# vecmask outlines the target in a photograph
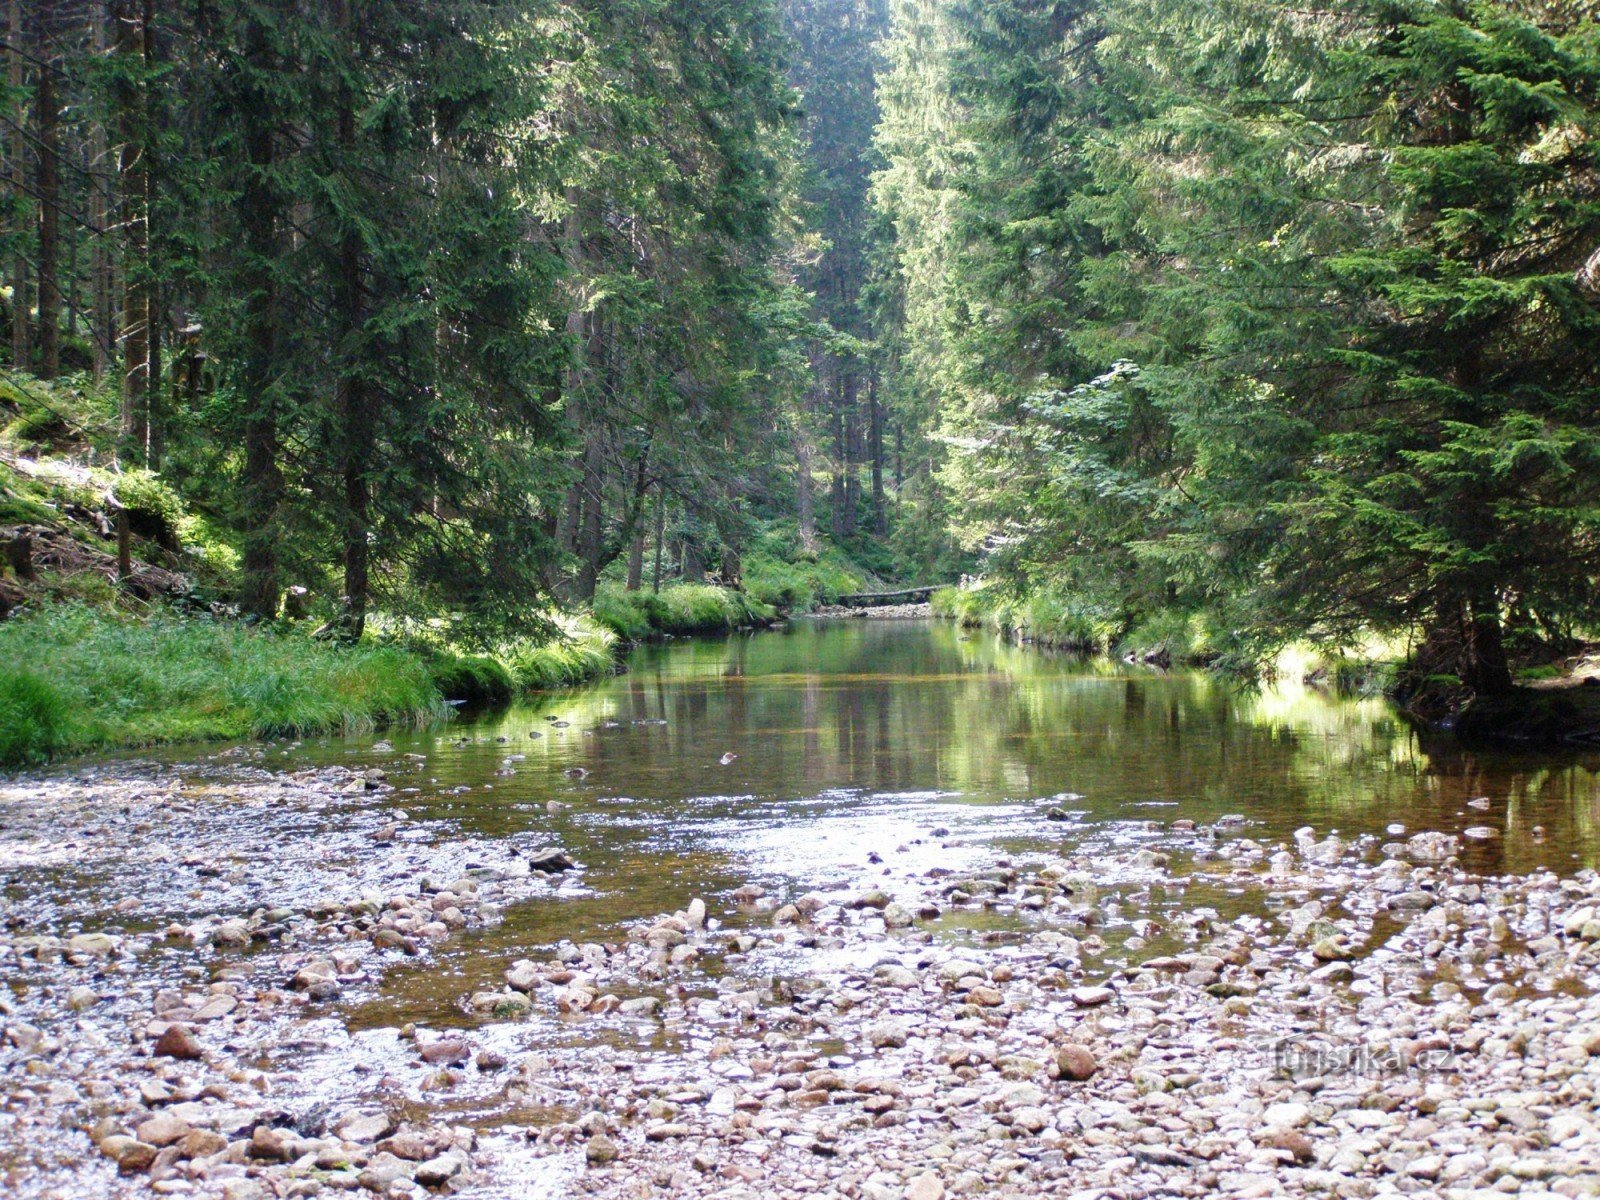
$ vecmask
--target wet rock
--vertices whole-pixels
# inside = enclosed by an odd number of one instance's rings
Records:
[[[100,1002],[101,996],[91,988],[79,986],[72,989],[68,996],[66,1006],[72,1012],[84,1012]]]
[[[193,1020],[199,1023],[207,1023],[218,1020],[234,1012],[238,1006],[238,1000],[232,995],[216,995],[200,1006],[194,1013]]]
[[[102,1139],[99,1144],[102,1154],[116,1163],[120,1171],[126,1174],[132,1174],[148,1170],[158,1154],[158,1147],[125,1135],[112,1135]]]
[[[204,1055],[203,1049],[193,1035],[180,1024],[171,1024],[161,1035],[156,1042],[153,1051],[154,1055],[189,1061],[202,1059]]]
[[[905,1200],[944,1200],[946,1190],[943,1182],[935,1172],[926,1171],[916,1177],[906,1189]]]
[[[594,1166],[606,1166],[616,1161],[620,1153],[618,1145],[603,1133],[590,1138],[585,1148],[585,1156],[588,1163]]]
[[[474,993],[469,1000],[469,1007],[475,1012],[495,1015],[504,1018],[511,1018],[525,1015],[532,1011],[532,1002],[525,993],[509,990],[504,991]]]
[[[1057,1048],[1054,1058],[1057,1078],[1081,1082],[1091,1079],[1099,1069],[1098,1061],[1092,1051],[1086,1046],[1075,1043],[1068,1043]]]
[[[887,929],[903,929],[913,925],[914,919],[911,913],[898,903],[892,903],[883,909],[882,918]]]
[[[251,1134],[248,1151],[251,1158],[275,1162],[291,1161],[294,1157],[298,1139],[294,1131],[262,1125],[257,1127]]]
[[[566,853],[557,848],[544,848],[536,851],[529,855],[529,866],[533,871],[549,874],[558,874],[574,869],[576,864]]]
[[[1295,1162],[1304,1164],[1315,1160],[1315,1148],[1310,1138],[1299,1129],[1276,1129],[1268,1132],[1263,1139],[1263,1144],[1271,1148],[1287,1152]]]
[[[103,933],[81,933],[70,938],[67,943],[67,953],[72,956],[93,959],[102,959],[111,957],[118,951],[119,939]]]
[[[904,1047],[907,1043],[909,1032],[906,1022],[898,1020],[885,1020],[870,1027],[867,1032],[867,1040],[876,1049]]]
[[[394,1122],[387,1113],[378,1113],[360,1113],[348,1114],[335,1126],[335,1130],[343,1140],[364,1144],[374,1143],[389,1135],[394,1130]]]
[[[460,1154],[451,1152],[443,1154],[424,1162],[417,1167],[413,1177],[419,1183],[427,1187],[438,1188],[457,1176],[463,1169],[465,1164]]]
[[[1074,1005],[1083,1008],[1099,1007],[1107,1004],[1116,998],[1116,994],[1111,988],[1104,986],[1090,986],[1073,989],[1068,993],[1068,997]]]
[[[229,1145],[227,1138],[215,1131],[203,1129],[191,1129],[184,1139],[182,1145],[182,1157],[192,1160],[211,1157],[227,1150]]]
[[[1310,1110],[1307,1105],[1295,1102],[1285,1102],[1267,1106],[1263,1114],[1263,1120],[1268,1127],[1299,1128],[1309,1125],[1311,1118]]]
[[[190,1125],[170,1112],[160,1112],[140,1123],[135,1132],[139,1141],[158,1147],[164,1147],[184,1139],[190,1131]]]
[[[337,997],[342,989],[332,962],[315,961],[299,969],[291,978],[291,989],[302,992],[314,1000],[328,1000]]]
[[[361,1187],[379,1194],[387,1193],[396,1182],[412,1178],[412,1166],[395,1155],[381,1151],[371,1157],[359,1173],[358,1180]]]
[[[441,1066],[459,1065],[468,1062],[472,1055],[471,1047],[465,1041],[458,1039],[442,1039],[422,1046],[419,1052],[422,1061],[430,1065]]]

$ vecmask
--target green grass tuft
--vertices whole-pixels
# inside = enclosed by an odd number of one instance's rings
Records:
[[[1047,591],[1035,592],[1021,597],[1010,595],[991,585],[944,589],[931,597],[933,614],[955,620],[969,628],[986,628],[1021,641],[1091,652],[1104,652],[1115,638],[1115,625],[1109,617],[1086,602]]]
[[[61,694],[47,682],[30,672],[8,671],[0,674],[0,765],[21,766],[47,761],[72,743],[71,708]]]
[[[391,646],[339,647],[297,636],[219,622],[162,616],[137,620],[71,603],[0,626],[0,704],[6,718],[0,740],[0,766],[17,767],[70,752],[177,741],[365,731],[387,722],[425,722],[444,718],[448,713],[421,657]]]
[[[723,632],[770,620],[776,615],[773,607],[733,589],[709,585],[674,584],[657,593],[646,591],[628,592],[611,584],[599,589],[593,608],[595,621],[625,641],[640,641],[654,634],[684,635]]]

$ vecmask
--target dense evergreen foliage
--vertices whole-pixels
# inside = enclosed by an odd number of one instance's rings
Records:
[[[1505,690],[1516,654],[1588,634],[1600,560],[1600,33],[1586,6],[1567,0],[1367,0],[1321,8],[1264,0],[1182,5],[1144,0],[249,0],[238,3],[9,0],[1,247],[8,304],[7,455],[57,450],[111,483],[103,536],[202,555],[229,601],[263,621],[307,609],[352,641],[374,611],[442,637],[538,634],[558,606],[593,605],[623,631],[678,620],[674,604],[635,595],[668,583],[749,585],[753,601],[717,600],[718,622],[841,593],[870,569],[925,581],[981,574],[990,597],[962,608],[1005,613],[1064,642],[1199,651],[1246,664],[1299,637],[1343,647],[1380,634],[1405,641],[1423,673],[1454,673],[1478,692]],[[13,487],[8,521],[40,511]]]
[[[9,0],[5,211],[0,254],[7,266],[12,452],[66,451],[120,477],[151,471],[238,561],[225,589],[243,613],[278,618],[290,589],[348,639],[359,639],[374,606],[390,618],[448,619],[470,635],[537,628],[553,604],[590,602],[607,575],[629,590],[673,580],[741,582],[744,555],[774,523],[794,520],[793,416],[813,373],[833,362],[835,305],[812,305],[794,273],[822,244],[804,223],[799,100],[788,79],[789,42],[774,0],[681,4],[652,0],[416,0],[137,4],[114,0]],[[87,399],[61,414],[60,386]],[[871,102],[871,65],[854,82]],[[825,552],[807,530],[805,556]]]
[[[1056,589],[1122,630],[1165,619],[1201,625],[1210,648],[1246,661],[1299,634],[1347,643],[1372,630],[1415,635],[1425,668],[1457,672],[1478,691],[1509,687],[1506,639],[1560,641],[1590,627],[1600,553],[1597,477],[1600,317],[1593,258],[1600,246],[1600,31],[1579,4],[1402,1],[1315,8],[1258,0],[1218,5],[1022,0],[904,0],[896,6],[877,196],[897,230],[896,268],[906,295],[904,368],[936,399],[968,538],[989,540],[991,572],[1023,589]]]

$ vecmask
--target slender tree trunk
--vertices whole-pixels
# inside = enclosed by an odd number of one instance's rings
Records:
[[[627,564],[626,591],[636,592],[642,589],[644,549],[646,536],[644,526],[640,523],[631,539]]]
[[[124,78],[117,84],[116,99],[121,145],[119,163],[119,219],[124,235],[122,317],[123,396],[121,420],[124,460],[147,465],[149,457],[149,386],[150,364],[146,201],[147,189],[141,88]],[[117,50],[124,74],[135,71],[134,60],[144,61],[143,13],[135,0],[116,0],[114,11]]]
[[[370,597],[370,474],[375,443],[374,428],[376,413],[362,367],[366,298],[363,286],[363,250],[358,231],[347,227],[339,249],[337,296],[340,352],[342,357],[338,401],[343,443],[343,636],[353,642],[359,641],[364,632]],[[347,80],[341,84],[337,125],[338,152],[346,159],[335,170],[347,170],[355,149],[356,131],[354,99]],[[343,48],[356,53],[350,0],[335,0],[335,20]]]
[[[47,18],[49,6],[41,4],[37,14],[37,43],[40,59],[35,97],[37,136],[37,190],[40,210],[38,272],[38,375],[51,380],[59,373],[59,344],[62,301],[60,279],[60,179],[59,112],[55,77],[61,60],[53,44],[53,29]]]
[[[655,537],[652,588],[653,593],[659,593],[661,588],[665,534],[665,494],[663,485],[658,485],[656,494]]]
[[[845,387],[842,379],[838,378],[838,365],[834,363],[834,381],[829,390],[829,398],[834,420],[834,481],[830,487],[829,496],[835,538],[843,538],[848,531],[845,521],[845,478],[850,470],[850,446],[846,443],[845,424]]]
[[[869,402],[870,434],[869,453],[871,464],[873,527],[874,533],[881,538],[886,536],[888,531],[888,517],[885,501],[884,478],[884,461],[883,414],[879,393],[878,371],[874,368],[869,378]]]
[[[31,364],[29,309],[29,272],[24,236],[11,264],[11,281],[13,290],[11,338],[13,364],[26,370]],[[20,100],[11,115],[12,129],[9,145],[8,175],[16,201],[23,214],[18,219],[18,229],[25,232],[28,228],[26,175],[28,118],[25,107]],[[20,95],[25,81],[23,0],[8,0],[8,45],[7,80],[12,93]]]
[[[818,547],[816,528],[813,470],[813,456],[809,436],[805,429],[797,428],[795,432],[795,445],[797,468],[797,514],[801,547],[808,553],[815,553]]]
[[[245,612],[270,621],[276,616],[280,599],[278,510],[283,496],[276,373],[278,301],[274,267],[280,253],[281,200],[272,177],[275,161],[272,111],[266,96],[246,95],[244,149],[250,168],[238,201],[243,221],[247,266],[244,274],[246,358],[243,368],[245,404],[243,499],[244,535],[241,605]],[[266,29],[256,19],[246,29],[246,54],[254,71],[266,74],[276,68]]]
[[[162,348],[163,326],[163,291],[155,270],[157,251],[155,222],[160,165],[149,132],[154,128],[151,88],[147,82],[141,89],[139,111],[142,126],[148,132],[142,144],[144,196],[143,203],[144,227],[142,268],[145,282],[146,362],[145,376],[146,464],[150,470],[159,469],[164,453],[164,418]],[[156,54],[155,0],[143,0],[141,51],[147,80],[154,78]]]
[[[583,476],[584,507],[579,549],[580,566],[576,586],[576,599],[586,603],[593,600],[597,587],[604,519],[604,490],[605,486],[604,451],[599,431],[591,430],[584,459]]]
[[[92,349],[94,374],[98,380],[111,368],[115,343],[113,310],[114,294],[108,189],[104,176],[108,168],[108,142],[105,124],[96,116],[91,119],[88,135],[88,176],[87,193],[90,221],[90,307],[88,329]],[[103,58],[108,48],[105,4],[95,3],[90,6],[92,46],[96,60]]]
[[[630,538],[627,565],[626,590],[630,592],[640,591],[642,584],[645,527],[640,518],[647,499],[647,472],[648,454],[642,454],[637,465],[633,500],[630,508],[629,521],[632,531]]]
[[[1461,681],[1480,695],[1504,695],[1514,690],[1514,682],[1504,644],[1502,620],[1498,599],[1491,594],[1463,607],[1464,627],[1462,664],[1460,671]]]
[[[842,410],[841,429],[843,483],[842,490],[842,511],[837,522],[839,536],[848,536],[856,530],[860,488],[856,469],[860,456],[860,426],[857,408],[859,377],[853,365],[845,372],[841,395]]]

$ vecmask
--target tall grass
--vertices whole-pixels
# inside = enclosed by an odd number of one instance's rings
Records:
[[[518,690],[534,690],[570,686],[615,671],[617,635],[591,617],[563,615],[555,618],[561,636],[544,642],[513,642],[496,649],[496,657],[506,665]]]
[[[1085,601],[1048,591],[1039,591],[1021,596],[1010,595],[991,585],[943,588],[931,597],[934,615],[952,618],[968,628],[987,628],[1017,640],[1089,652],[1105,652],[1116,638],[1116,625],[1108,615]]]
[[[0,626],[0,766],[17,767],[69,752],[177,741],[363,731],[388,722],[424,722],[448,715],[423,660],[399,648],[375,646],[342,647],[234,624],[161,615],[138,620],[71,603]]]
[[[598,591],[593,607],[594,618],[601,625],[627,641],[639,641],[656,634],[683,635],[722,632],[770,620],[776,614],[771,607],[737,590],[709,585],[677,584],[663,588],[659,593],[647,591],[629,592],[609,583]]]
[[[744,562],[744,583],[750,594],[763,603],[776,608],[804,611],[835,601],[842,595],[867,590],[869,585],[866,576],[831,546],[811,561],[801,559],[789,561],[764,553],[753,553]]]

